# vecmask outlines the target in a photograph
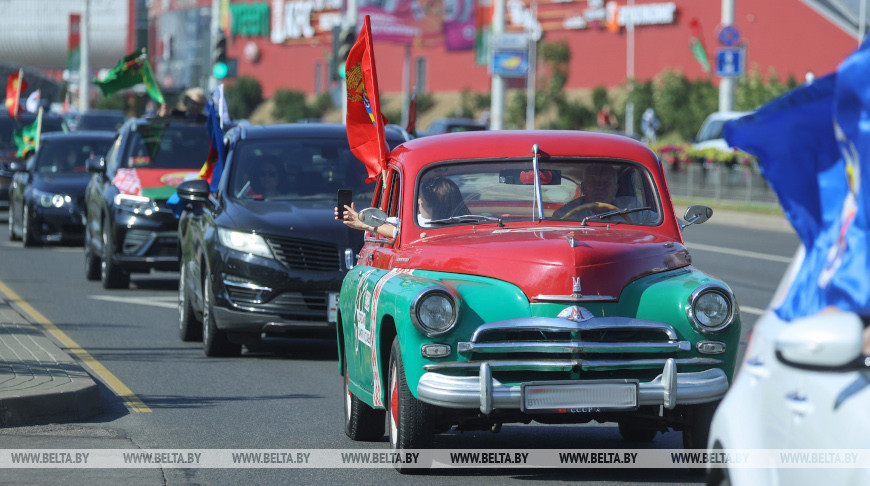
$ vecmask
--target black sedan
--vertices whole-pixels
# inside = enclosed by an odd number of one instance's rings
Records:
[[[18,120],[11,118],[4,107],[0,111],[0,208],[8,207],[9,200],[9,192],[14,174],[11,163],[22,160],[17,155],[19,150],[15,143],[14,132],[32,124],[36,119],[36,115],[32,113],[21,113]],[[44,113],[41,133],[61,131],[68,131],[66,124],[59,116],[51,113]]]
[[[242,344],[252,344],[265,335],[334,334],[337,298],[344,275],[354,264],[363,242],[363,232],[352,230],[334,219],[333,210],[339,188],[352,190],[356,207],[371,204],[375,184],[365,184],[365,166],[351,154],[344,125],[296,124],[253,126],[244,124],[230,130],[227,162],[217,193],[211,194],[204,180],[187,181],[178,187],[179,197],[188,204],[180,219],[178,232],[181,245],[181,272],[179,286],[179,333],[183,341],[202,340],[206,356],[239,355]],[[387,141],[391,148],[406,140],[398,130],[387,129]]]
[[[109,149],[115,134],[109,132],[84,132],[73,133],[53,132],[41,134],[38,151],[26,162],[12,162],[11,167],[15,172],[10,191],[9,236],[11,240],[23,240],[24,246],[33,246],[46,242],[82,242],[84,234],[84,193],[90,177],[85,168],[87,158],[104,155]]]

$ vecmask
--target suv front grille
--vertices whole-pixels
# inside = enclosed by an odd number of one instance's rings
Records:
[[[341,270],[339,251],[336,245],[318,241],[286,237],[272,236],[264,236],[267,242],[278,260],[287,267],[293,270],[318,271],[334,271]]]

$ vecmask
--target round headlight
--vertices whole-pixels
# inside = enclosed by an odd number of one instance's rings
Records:
[[[700,289],[694,293],[690,299],[689,318],[699,331],[707,333],[722,331],[732,323],[735,311],[733,300],[730,294],[723,289],[718,287]]]
[[[411,314],[413,324],[424,334],[429,337],[440,336],[450,331],[457,322],[458,310],[457,299],[444,288],[430,288],[419,294],[412,305]]]
[[[46,208],[51,207],[52,205],[52,196],[49,194],[39,194],[38,198],[40,205]]]
[[[51,198],[51,203],[54,207],[58,208],[62,207],[65,203],[66,202],[66,198],[61,194],[54,194]]]

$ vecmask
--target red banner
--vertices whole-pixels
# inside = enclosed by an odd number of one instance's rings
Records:
[[[354,155],[365,164],[368,174],[367,182],[373,182],[386,165],[386,156],[389,151],[385,140],[385,130],[386,118],[381,114],[374,53],[372,39],[370,17],[366,14],[361,32],[349,54],[346,63],[346,77],[347,107],[346,124],[349,144]]]

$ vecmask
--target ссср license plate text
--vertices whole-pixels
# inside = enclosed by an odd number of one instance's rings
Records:
[[[569,411],[574,412],[592,412],[616,410],[633,410],[637,408],[638,382],[628,380],[621,380],[611,381],[602,381],[530,383],[522,385],[522,400],[523,410],[527,412]]]

